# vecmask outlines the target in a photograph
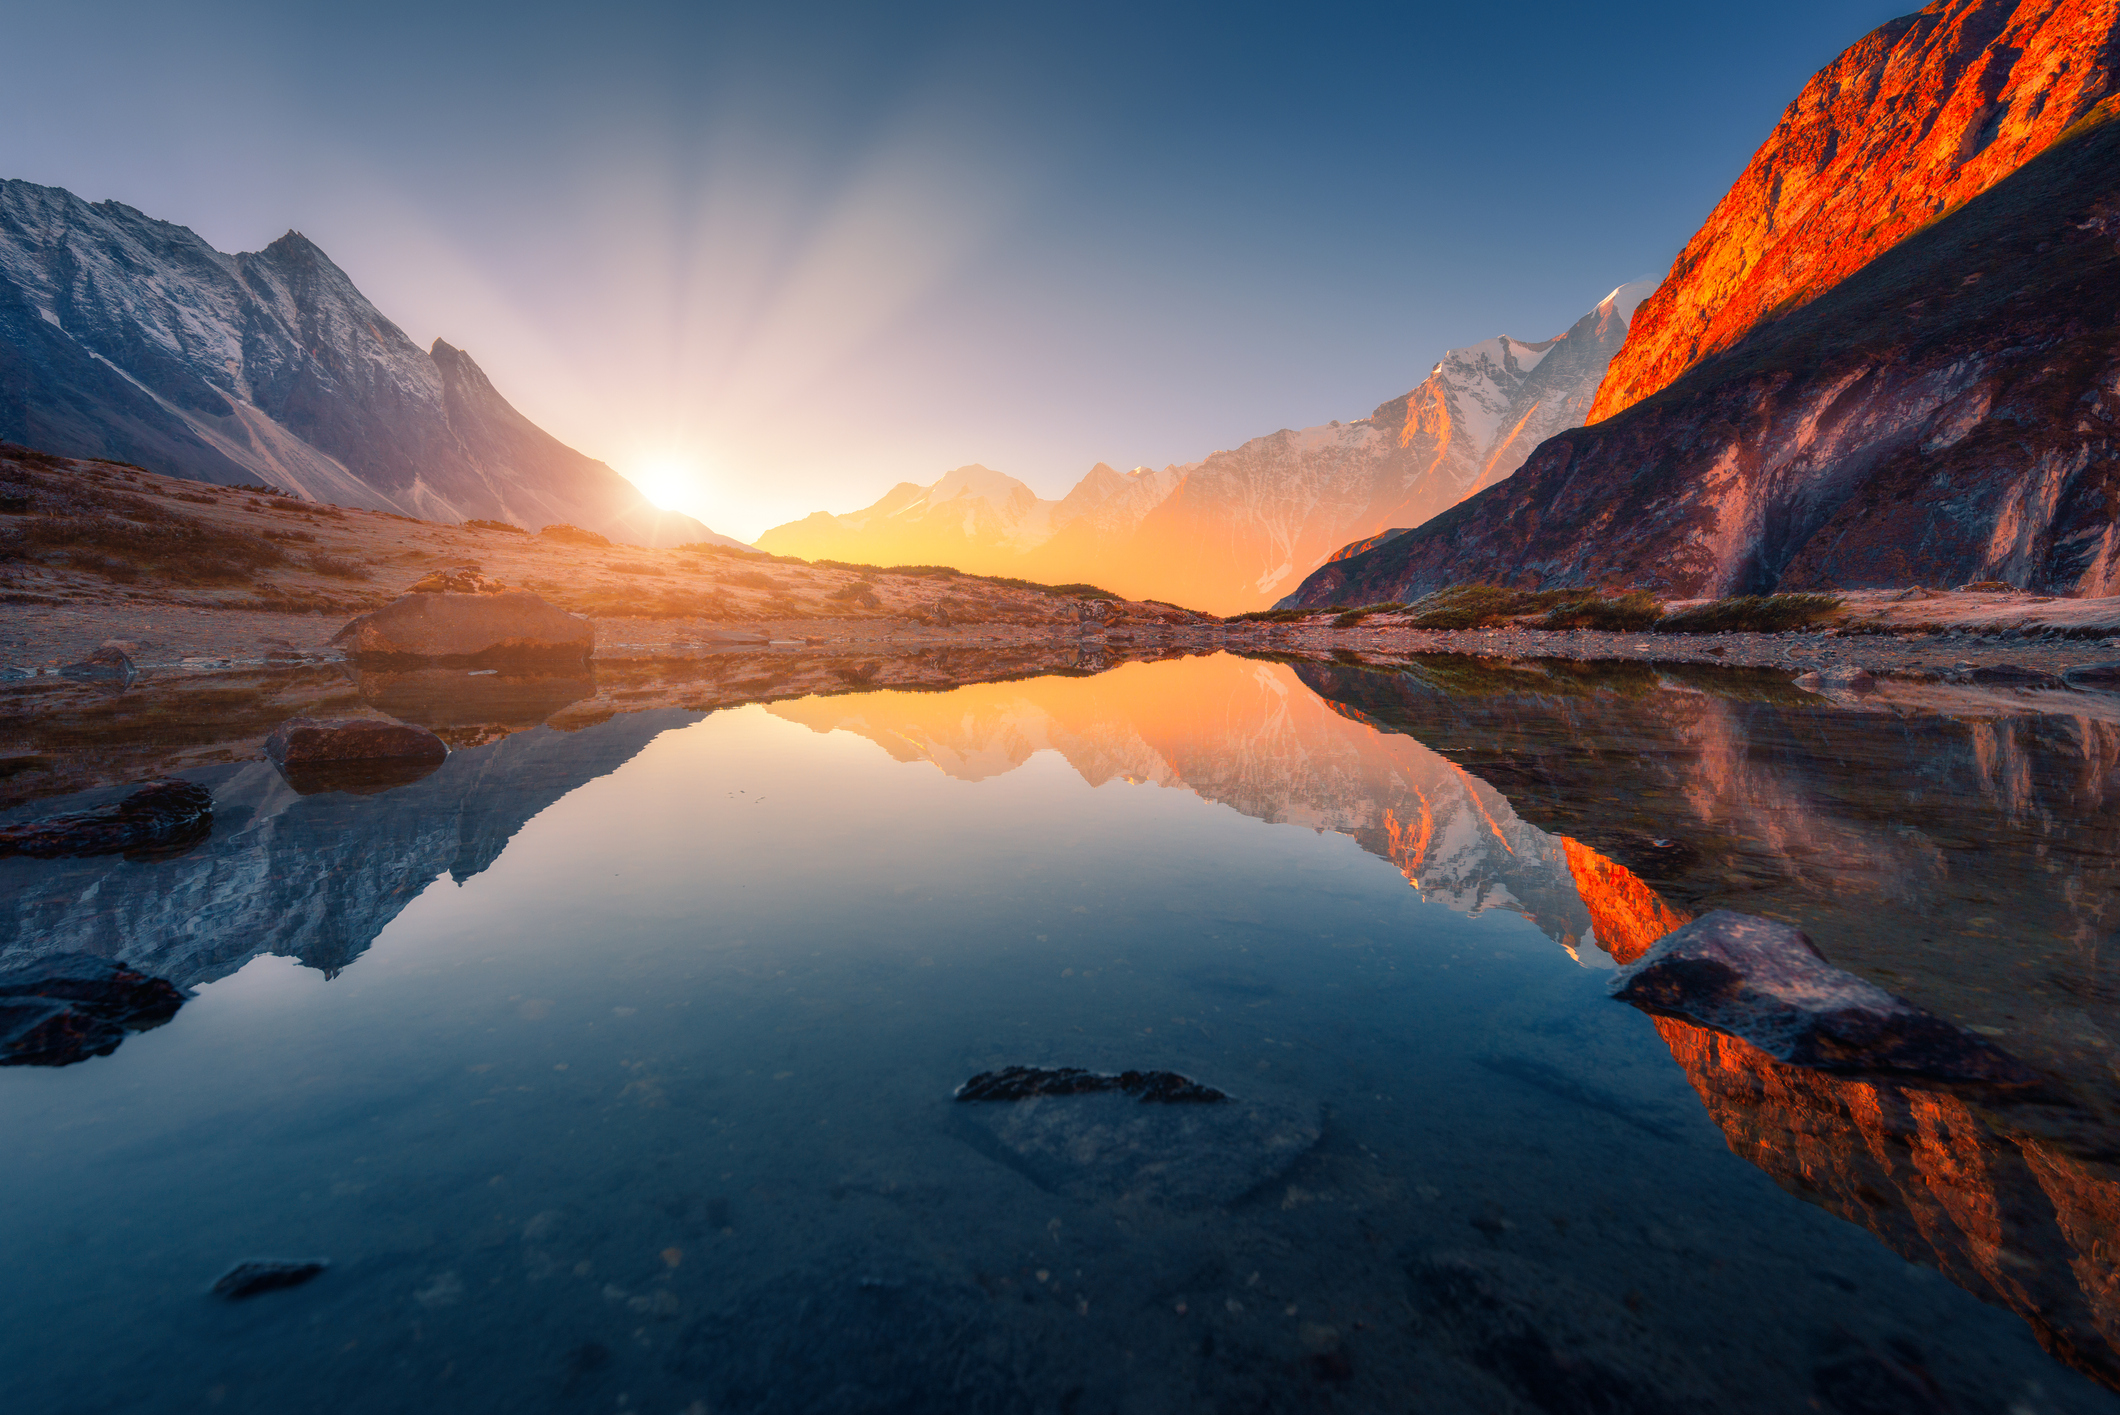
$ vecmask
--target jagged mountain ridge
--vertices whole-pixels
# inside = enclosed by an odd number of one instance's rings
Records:
[[[841,517],[822,512],[765,532],[757,545],[775,553],[873,563],[943,563],[979,573],[1016,575],[1048,582],[1090,581],[1134,598],[1157,598],[1225,614],[1262,607],[1349,540],[1421,522],[1483,487],[1508,477],[1540,441],[1581,421],[1636,306],[1655,284],[1649,279],[1618,287],[1562,334],[1536,344],[1501,336],[1446,353],[1420,385],[1359,421],[1272,433],[1192,464],[1120,473],[1101,463],[1060,501],[1041,500],[1022,482],[976,465],[954,470],[929,488],[903,482],[871,507]]]
[[[614,470],[559,443],[506,402],[468,354],[440,340],[423,351],[377,310],[315,243],[291,231],[258,252],[224,255],[191,231],[115,202],[89,203],[62,189],[0,180],[0,438],[64,455],[115,459],[222,485],[262,481],[310,499],[441,520],[502,519],[531,527],[569,521],[639,545],[722,540],[691,517],[657,510]]]
[[[1306,606],[1409,599],[1456,582],[1644,588],[1669,597],[1993,581],[2060,595],[2120,593],[2120,537],[2111,508],[2120,502],[2120,342],[2106,313],[2120,303],[2120,206],[2110,175],[2120,166],[2120,96],[2107,98],[2033,159],[1821,293],[1761,324],[1648,399],[1547,442],[1515,477],[1404,536],[1320,568],[1289,602]],[[2078,18],[2055,6],[2049,18],[2066,28]]]

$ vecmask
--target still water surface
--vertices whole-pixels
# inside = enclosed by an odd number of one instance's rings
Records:
[[[1707,1035],[1656,1022],[1604,996],[1620,915],[1583,847],[1540,829],[1379,704],[1430,725],[1452,698],[1222,656],[925,694],[863,694],[528,731],[456,755],[430,779],[377,797],[294,796],[263,763],[214,770],[216,835],[178,860],[0,861],[5,952],[113,953],[198,990],[174,1021],[82,1066],[0,1071],[0,1409],[41,1412],[218,1411],[2106,1411],[2120,1401],[2075,1369],[2104,1370],[2100,1204],[2045,1199],[2053,1243],[2024,1238],[2014,1174],[2039,1195],[2101,1182],[2069,1151],[1927,1097],[1757,1073]],[[1178,1070],[1234,1098],[1214,1115],[1105,1097],[975,1107],[951,1096],[975,1072],[1016,1064]],[[309,1285],[230,1304],[204,1293],[238,1259],[311,1257],[332,1265]],[[1898,1106],[1959,1168],[2013,1169],[1956,1203],[1880,1114]]]

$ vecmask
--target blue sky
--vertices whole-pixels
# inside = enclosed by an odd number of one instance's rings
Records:
[[[0,128],[0,173],[124,203],[192,227],[223,250],[254,249],[291,227],[317,240],[412,337],[467,347],[526,414],[583,451],[665,484],[717,528],[745,536],[812,509],[850,510],[905,480],[979,460],[1057,496],[1091,465],[1185,462],[1277,428],[1359,417],[1419,381],[1443,349],[1504,332],[1532,340],[1556,333],[1614,285],[1666,264],[1694,231],[1811,73],[1905,4],[1633,5],[473,5],[89,4],[12,13],[9,118]]]

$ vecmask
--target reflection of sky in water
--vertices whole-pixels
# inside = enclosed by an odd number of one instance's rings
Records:
[[[1730,1151],[1655,1031],[1514,908],[1438,904],[1324,818],[1273,825],[1215,801],[1350,764],[1341,747],[1276,766],[1211,725],[1245,682],[1322,713],[1285,671],[1244,665],[1219,702],[1181,700],[1204,682],[1144,665],[1101,678],[1007,685],[1017,698],[1142,689],[1198,755],[1194,795],[1082,771],[1082,752],[1126,744],[1038,741],[993,771],[935,771],[907,728],[988,693],[836,699],[725,712],[670,732],[533,817],[483,873],[434,879],[337,978],[266,956],[207,986],[173,1023],[77,1068],[0,1072],[3,1401],[9,1409],[1169,1410],[1174,1409],[1913,1409],[1939,1389],[1968,1409],[2109,1409],[2111,1400],[2037,1351],[2022,1325],[1778,1187]],[[1220,1153],[1172,1139],[1153,1183],[1095,1149],[1026,1159],[985,1109],[952,1105],[950,1090],[975,1071],[1009,1063],[1176,1069],[1318,1128],[1317,1144],[1289,1162],[1236,1130]],[[310,1286],[230,1305],[201,1294],[236,1259],[316,1255],[335,1266]]]

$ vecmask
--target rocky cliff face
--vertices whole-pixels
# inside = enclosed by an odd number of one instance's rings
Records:
[[[1121,474],[1101,464],[1060,502],[1040,501],[1022,483],[980,467],[959,468],[931,487],[902,484],[873,506],[841,517],[822,513],[768,531],[757,544],[775,553],[873,563],[941,563],[980,573],[1016,575],[1048,582],[1093,582],[1134,598],[1157,598],[1223,614],[1269,605],[1347,541],[1422,522],[1481,488],[1508,478],[1541,441],[1583,421],[1605,368],[1626,337],[1629,318],[1654,281],[1620,286],[1561,335],[1534,344],[1502,336],[1447,353],[1420,386],[1358,421],[1276,432],[1193,464]]]
[[[414,346],[313,243],[292,231],[255,254],[223,255],[189,231],[112,202],[90,204],[61,189],[0,180],[0,438],[65,455],[110,458],[220,484],[265,482],[310,499],[443,520],[504,519],[535,528],[555,521],[583,525],[636,545],[719,539],[690,517],[658,511],[612,469],[562,445],[508,405],[468,354],[438,340],[430,351]]]
[[[1682,597],[1821,587],[1873,587],[1995,579],[2056,594],[2107,595],[2120,590],[2114,507],[2120,504],[2120,335],[2109,315],[2120,302],[2120,206],[2110,176],[2120,165],[2120,99],[2106,101],[2039,157],[1799,308],[1768,321],[1653,396],[1604,421],[1554,437],[1514,477],[1399,538],[1320,568],[1290,600],[1303,606],[1408,599],[1455,582],[1630,586]]]
[[[1729,349],[1759,324],[1819,296],[1923,226],[1985,191],[2036,156],[2112,91],[2120,0],[1942,0],[1874,30],[1813,77],[1637,316],[1625,347],[1609,369],[1588,421],[1602,421],[1667,386],[1703,359]]]

